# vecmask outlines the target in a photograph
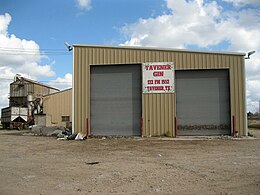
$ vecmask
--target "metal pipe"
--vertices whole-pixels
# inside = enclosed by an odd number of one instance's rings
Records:
[[[232,119],[232,124],[233,130],[232,128],[233,134],[233,136],[235,136],[237,132],[236,129],[236,127],[235,122],[236,124],[235,120],[235,116],[233,114]]]
[[[259,109],[258,114],[258,118],[260,118],[260,100],[259,102]]]
[[[175,130],[174,134],[175,132],[175,137],[177,137],[178,126],[177,121],[177,113],[176,115],[177,109],[177,102],[176,87],[176,79],[177,81],[176,76],[175,63],[174,65],[174,100],[175,98],[174,105],[174,109],[173,107],[175,117],[174,119],[175,123],[175,127],[174,132]]]
[[[178,127],[177,121],[177,117],[175,117],[175,137],[177,137]]]
[[[88,129],[89,125],[89,122],[87,117],[86,120],[86,135],[88,138],[89,134],[89,127]]]
[[[140,122],[140,126],[141,136],[142,138],[144,134],[143,130],[144,132],[143,125],[143,117],[141,117]]]

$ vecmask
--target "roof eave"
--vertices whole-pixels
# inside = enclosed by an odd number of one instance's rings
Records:
[[[240,52],[216,51],[200,50],[196,50],[180,49],[168,48],[152,47],[134,46],[121,46],[105,45],[101,45],[83,44],[73,44],[73,47],[90,47],[103,48],[128,49],[133,49],[148,50],[165,51],[171,51],[182,52],[197,53],[201,53],[216,54],[231,55],[235,55],[244,56],[247,54],[245,53]]]

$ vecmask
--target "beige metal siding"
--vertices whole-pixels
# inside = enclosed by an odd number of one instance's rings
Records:
[[[51,116],[51,121],[52,125],[66,126],[66,123],[62,122],[61,119],[62,116],[70,116],[70,123],[72,120],[72,89],[68,89],[51,95],[44,96],[43,101],[43,111],[45,115]]]
[[[48,87],[36,84],[34,84],[34,96],[42,96],[51,94],[55,92],[57,92],[59,91]]]
[[[52,94],[58,92],[60,90],[49,88],[49,94]]]
[[[74,48],[74,73],[73,77],[74,81],[74,128],[75,132],[79,132],[86,133],[87,129],[87,118],[91,123],[90,114],[90,75],[89,70],[91,65],[122,64],[127,64],[149,62],[174,62],[176,70],[205,69],[229,69],[230,77],[231,121],[233,115],[235,118],[235,127],[239,134],[240,135],[244,135],[246,131],[245,104],[244,73],[244,57],[240,54],[230,54],[185,51],[175,51],[155,49],[133,48],[98,46],[84,46],[76,45]],[[142,112],[144,136],[157,136],[162,135],[175,136],[175,132],[176,102],[175,94],[142,94]]]

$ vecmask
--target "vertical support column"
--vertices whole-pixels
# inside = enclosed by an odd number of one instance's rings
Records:
[[[73,63],[72,72],[72,133],[75,133],[75,118],[74,120],[75,115],[75,111],[74,108],[75,110],[74,99],[74,92],[75,88],[74,86],[75,80],[74,82],[75,76],[75,72],[74,67],[75,63],[74,65],[75,55],[74,57],[75,53],[75,47],[72,51],[73,53],[72,62],[73,60],[72,65]]]

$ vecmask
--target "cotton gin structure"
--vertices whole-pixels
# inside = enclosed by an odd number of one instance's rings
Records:
[[[73,48],[73,80],[72,103],[72,117],[73,131],[88,135],[107,136],[167,136],[174,137],[184,135],[194,136],[215,135],[247,135],[246,110],[244,53],[199,51],[155,48],[135,47],[87,45],[75,44]]]

